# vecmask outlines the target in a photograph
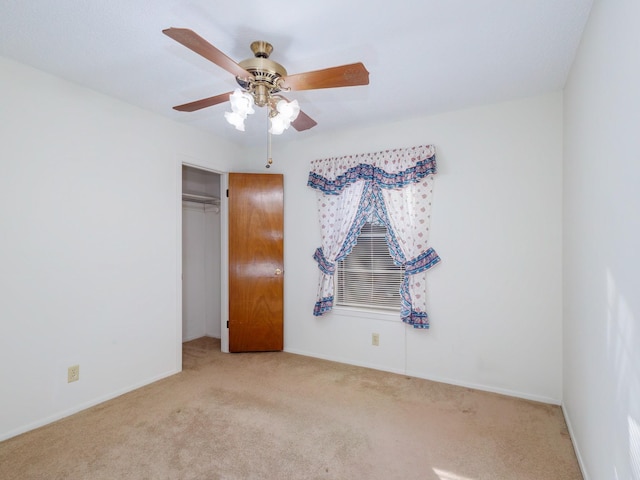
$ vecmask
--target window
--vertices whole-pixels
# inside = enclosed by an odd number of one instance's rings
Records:
[[[366,223],[362,229],[357,243],[349,255],[344,260],[337,262],[336,277],[336,305],[341,306],[369,308],[392,311],[400,311],[400,288],[404,273],[404,268],[395,264],[389,252],[385,237],[387,231],[385,226]]]

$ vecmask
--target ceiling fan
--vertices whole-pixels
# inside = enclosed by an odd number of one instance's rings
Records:
[[[232,92],[228,92],[173,107],[177,111],[191,112],[229,101],[233,111],[224,113],[227,120],[240,130],[244,130],[244,117],[253,112],[252,105],[268,108],[271,126],[270,133],[279,134],[290,125],[298,131],[303,131],[316,126],[317,122],[300,110],[296,100],[291,101],[284,97],[280,92],[365,85],[369,84],[369,73],[361,62],[302,73],[289,75],[284,67],[269,58],[273,49],[272,45],[264,41],[254,41],[250,47],[255,56],[237,63],[190,29],[180,28],[167,28],[163,33],[183,45],[234,75],[240,88]]]

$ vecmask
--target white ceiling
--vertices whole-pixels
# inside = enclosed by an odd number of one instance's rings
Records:
[[[563,88],[593,0],[327,0],[311,2],[276,0],[259,1],[163,0],[0,0],[0,54],[140,107],[205,130],[246,146],[264,142],[265,134],[262,108],[247,120],[246,132],[238,132],[222,118],[229,104],[221,104],[192,113],[176,112],[170,107],[235,89],[234,76],[161,33],[167,27],[190,28],[236,61],[251,57],[250,42],[263,39],[273,44],[272,59],[284,65],[291,74],[362,61],[371,74],[369,86],[291,92],[287,97],[298,99],[303,110],[318,122],[318,126],[302,133],[289,128],[278,141],[309,136],[356,124],[378,123],[540,94]]]

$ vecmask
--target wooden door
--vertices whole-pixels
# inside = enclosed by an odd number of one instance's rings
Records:
[[[283,176],[279,174],[249,174],[229,173],[229,352],[265,351],[279,351],[283,348]]]

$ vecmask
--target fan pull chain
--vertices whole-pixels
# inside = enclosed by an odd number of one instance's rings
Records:
[[[269,129],[270,108],[267,108],[267,118],[268,116],[267,125],[267,143],[268,147],[267,154],[267,163],[265,167],[268,169],[270,168],[273,162],[272,157],[272,152],[271,154],[272,149],[271,140],[272,135]]]

